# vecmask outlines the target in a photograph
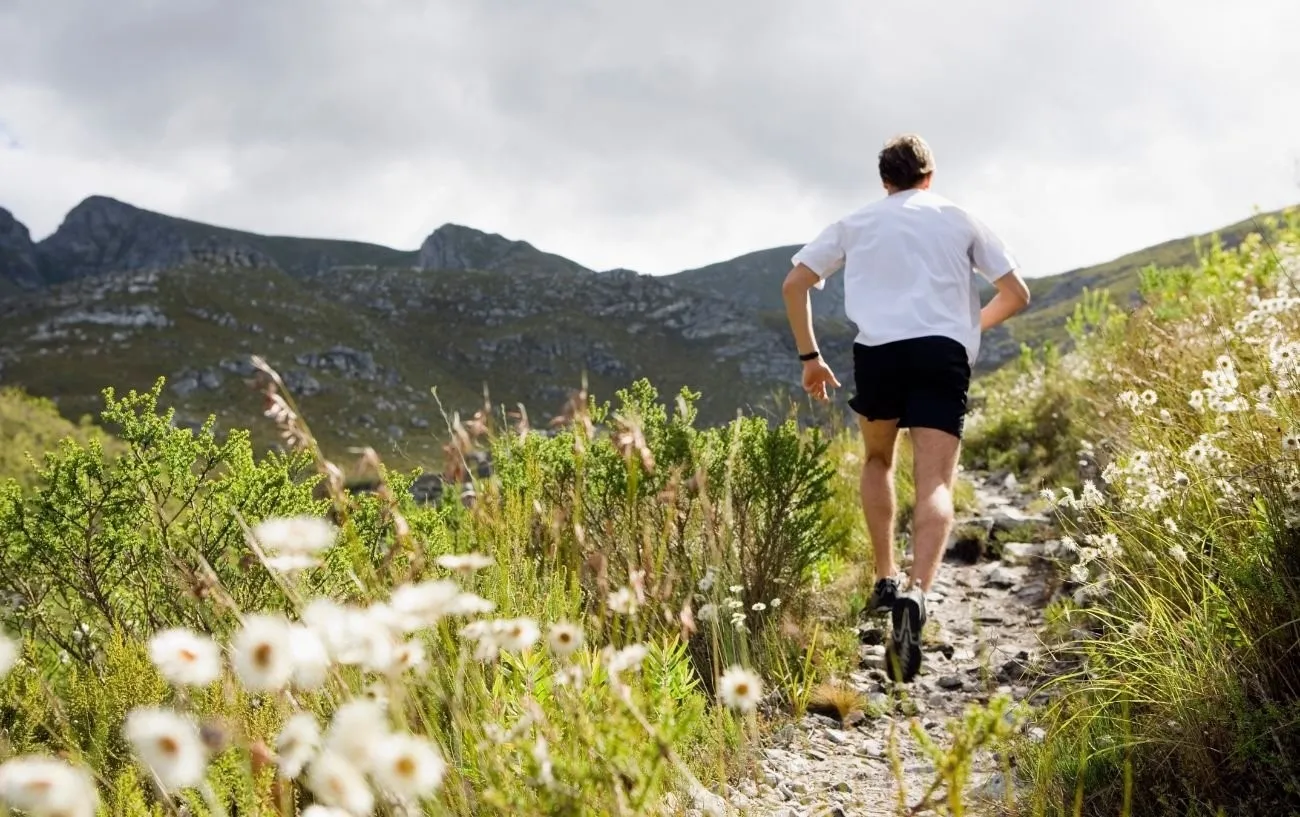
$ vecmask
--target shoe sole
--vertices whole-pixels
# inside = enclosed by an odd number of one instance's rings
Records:
[[[893,677],[904,683],[910,682],[919,671],[922,661],[921,638],[923,625],[920,604],[914,599],[904,596],[898,598],[892,609],[891,655],[886,657]]]

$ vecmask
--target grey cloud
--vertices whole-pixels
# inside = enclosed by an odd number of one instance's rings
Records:
[[[672,220],[673,209],[708,201],[712,191],[742,190],[778,180],[844,208],[875,192],[874,156],[882,139],[898,130],[918,130],[932,139],[945,183],[955,190],[977,190],[990,174],[1006,175],[1021,159],[1119,171],[1116,185],[1171,133],[1195,133],[1200,140],[1223,138],[1241,124],[1223,112],[1243,89],[1205,53],[1194,32],[1180,37],[1167,12],[1195,21],[1210,4],[1105,0],[1081,5],[1014,0],[976,4],[945,2],[900,3],[665,0],[657,3],[373,0],[159,1],[12,0],[0,5],[0,101],[7,85],[42,89],[72,115],[70,127],[42,136],[65,152],[182,167],[185,157],[211,157],[230,169],[227,187],[192,191],[195,211],[230,213],[327,212],[375,189],[377,179],[410,173],[410,188],[430,191],[400,217],[416,232],[415,217],[455,220],[449,202],[459,197],[499,201],[502,213],[558,198],[587,204],[573,217],[609,225],[611,233],[632,236],[638,222]],[[1266,82],[1282,59],[1263,55],[1238,70],[1251,81]],[[1278,2],[1271,24],[1300,23],[1300,13]]]

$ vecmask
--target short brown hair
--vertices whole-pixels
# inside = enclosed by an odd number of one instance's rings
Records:
[[[900,190],[913,188],[934,171],[934,162],[932,153],[926,141],[918,135],[909,133],[897,136],[886,142],[879,155],[879,171],[882,182]]]

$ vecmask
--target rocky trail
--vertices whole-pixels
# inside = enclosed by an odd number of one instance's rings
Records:
[[[954,538],[928,599],[924,668],[911,684],[896,685],[886,679],[883,662],[889,625],[888,616],[873,617],[860,625],[860,667],[847,680],[869,703],[868,712],[852,712],[843,719],[812,713],[768,736],[760,753],[761,769],[756,779],[744,779],[727,793],[730,814],[808,817],[827,815],[897,815],[917,806],[935,779],[933,764],[910,731],[914,722],[942,747],[949,743],[948,721],[961,717],[968,705],[985,703],[1000,692],[1036,707],[1047,701],[1047,694],[1038,688],[1060,668],[1045,660],[1038,633],[1054,587],[1049,563],[1041,556],[1054,548],[1046,518],[1025,512],[1030,498],[1017,489],[1013,479],[1003,481],[967,474],[977,485],[976,514],[958,517]],[[975,755],[965,801],[970,806],[993,805],[1004,796],[1002,773],[991,751]],[[978,545],[962,536],[974,528],[999,533],[1004,542],[996,556],[978,553]],[[891,730],[897,753],[890,757]]]

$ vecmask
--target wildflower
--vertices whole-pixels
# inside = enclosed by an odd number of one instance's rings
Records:
[[[1085,565],[1097,559],[1101,553],[1096,547],[1082,547],[1079,551],[1079,564]]]
[[[0,630],[0,679],[3,679],[12,669],[17,663],[19,656],[19,644]]]
[[[630,615],[634,614],[637,608],[637,604],[635,596],[632,590],[627,587],[622,587],[608,595],[608,605],[610,610],[618,614],[625,615]]]
[[[1089,577],[1089,571],[1085,564],[1081,562],[1071,566],[1070,571],[1070,575],[1072,580],[1077,583],[1082,584],[1087,582]]]
[[[729,591],[733,594],[739,594],[744,590],[743,585],[731,585]]]
[[[234,667],[246,689],[256,692],[276,691],[284,687],[291,679],[294,669],[292,646],[292,628],[290,622],[281,616],[266,614],[255,614],[247,617],[232,643]]]
[[[425,651],[423,645],[417,641],[407,641],[399,644],[394,649],[390,663],[386,668],[387,674],[398,675],[424,665],[425,657]]]
[[[130,711],[125,719],[123,733],[138,760],[155,775],[163,788],[172,791],[197,786],[204,777],[207,760],[198,725],[190,718],[169,710],[151,707],[140,707]]]
[[[704,621],[716,621],[718,612],[718,608],[716,604],[712,603],[708,603],[699,608],[697,612],[697,617]]]
[[[1182,563],[1186,563],[1188,560],[1188,556],[1184,548],[1179,545],[1173,545],[1168,550],[1168,555],[1177,562]]]
[[[150,658],[163,677],[171,683],[182,686],[206,686],[219,676],[221,668],[220,651],[218,645],[211,639],[183,628],[171,628],[159,632],[152,637],[149,643]]]
[[[1113,533],[1107,533],[1098,538],[1098,548],[1102,556],[1107,559],[1113,560],[1118,558],[1123,554],[1117,536]]]
[[[773,598],[771,601],[771,606],[774,608],[779,608],[781,604],[781,598]]]
[[[583,631],[577,626],[564,622],[558,622],[550,627],[549,631],[548,644],[552,652],[561,657],[567,657],[573,654],[583,643]]]
[[[1293,430],[1283,436],[1282,445],[1283,450],[1290,452],[1294,452],[1300,450],[1300,434]]]
[[[1172,422],[1172,414],[1166,409],[1160,409],[1159,416],[1161,421],[1167,423]]]
[[[718,685],[718,693],[721,700],[729,707],[747,712],[753,711],[761,697],[762,682],[754,672],[734,664],[723,673]]]
[[[401,585],[392,592],[389,602],[389,607],[393,612],[400,627],[406,632],[413,632],[436,624],[447,615],[449,609],[461,593],[460,587],[453,581],[446,579],[441,579]]]
[[[1190,484],[1190,479],[1186,473],[1182,471],[1175,471],[1173,478],[1174,483],[1179,487],[1185,487]]]
[[[1205,396],[1201,390],[1194,390],[1190,393],[1188,402],[1191,407],[1198,412],[1203,410],[1204,406],[1204,400]]]
[[[533,757],[539,768],[538,778],[542,785],[548,788],[554,785],[555,781],[553,766],[547,742],[544,736],[539,735],[536,740],[532,752]]]
[[[296,779],[321,746],[321,732],[316,719],[311,713],[299,712],[288,719],[282,729],[277,739],[276,748],[280,776],[286,779]]]
[[[625,672],[638,670],[648,651],[643,644],[634,644],[616,651],[606,646],[604,653],[607,668],[611,676],[617,676]]]
[[[521,652],[531,647],[540,637],[540,631],[536,622],[527,618],[518,618],[501,622],[500,639],[501,648],[509,652]]]
[[[1084,508],[1100,506],[1104,503],[1104,497],[1092,480],[1085,480],[1078,503],[1079,507]]]
[[[1157,394],[1152,389],[1148,389],[1143,391],[1140,397],[1141,400],[1145,405],[1152,406],[1156,404],[1158,400]]]
[[[706,593],[710,591],[716,578],[714,569],[710,567],[706,571],[705,576],[700,579],[697,586],[700,592]]]
[[[63,760],[44,755],[27,755],[13,758],[0,764],[0,804],[36,817],[95,817],[99,799],[93,778],[84,768],[74,766]]]
[[[345,758],[331,752],[326,751],[316,757],[309,766],[306,785],[318,801],[325,805],[342,809],[354,817],[368,817],[374,810],[374,796],[368,785],[362,772]]]
[[[1050,488],[1045,488],[1040,491],[1040,498],[1050,504],[1055,504],[1056,498],[1054,491]]]
[[[1179,529],[1174,519],[1170,518],[1165,518],[1162,523],[1170,533],[1177,533]]]
[[[433,794],[441,784],[446,768],[444,758],[429,740],[409,734],[397,734],[388,737],[377,745],[371,774],[379,785],[386,790],[403,798],[420,799]]]
[[[308,515],[266,519],[253,528],[253,535],[267,553],[268,566],[283,572],[292,572],[318,565],[319,561],[317,554],[333,546],[337,535],[337,529],[325,519]]]
[[[367,769],[377,743],[388,735],[388,720],[383,706],[378,702],[364,698],[354,698],[337,707],[324,736],[324,751],[343,759],[363,770]]]
[[[751,610],[755,612],[762,612],[766,610],[767,605],[762,602],[756,602],[751,606]]]
[[[466,574],[485,568],[494,563],[490,557],[476,553],[466,554],[446,554],[438,557],[436,561],[438,565],[451,571]]]
[[[289,643],[291,660],[293,667],[291,678],[293,685],[304,690],[315,690],[325,683],[331,663],[325,642],[313,629],[301,624],[295,624],[290,627]]]

